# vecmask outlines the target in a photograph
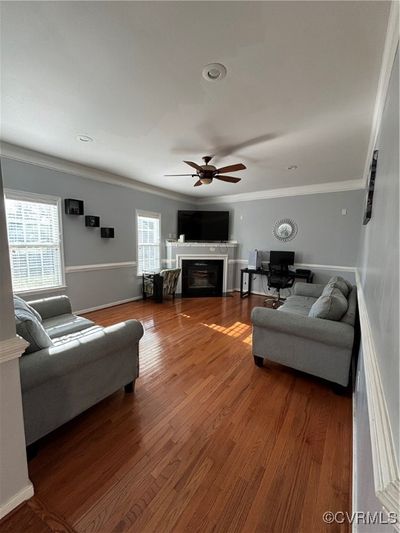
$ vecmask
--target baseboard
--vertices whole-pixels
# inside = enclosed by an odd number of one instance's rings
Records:
[[[276,294],[277,293],[271,292],[265,292],[251,290],[251,294],[258,295],[266,297],[272,296]],[[240,288],[236,288],[232,290],[235,292],[240,292]]]
[[[351,512],[353,513],[358,510],[357,487],[358,489],[357,458],[357,444],[358,440],[357,431],[357,413],[355,397],[355,390],[352,395],[352,491]],[[358,533],[358,525],[356,519],[352,525],[352,533]],[[355,388],[357,391],[357,384]]]
[[[0,506],[0,519],[4,518],[7,515],[13,510],[25,501],[31,498],[34,494],[34,489],[32,483],[30,483],[22,489],[16,494],[6,502]]]
[[[78,310],[76,310],[72,311],[76,314],[82,314],[91,312],[111,307],[131,302],[139,300],[143,299],[142,298],[142,296],[137,296],[135,297],[104,304],[90,308]]]

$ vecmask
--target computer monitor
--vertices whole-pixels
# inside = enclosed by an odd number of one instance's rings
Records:
[[[275,267],[282,267],[286,268],[289,266],[294,265],[295,254],[294,252],[278,251],[270,251],[270,265]]]

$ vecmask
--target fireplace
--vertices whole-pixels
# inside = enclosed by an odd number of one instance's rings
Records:
[[[205,296],[222,296],[223,290],[223,268],[224,264],[223,260],[205,260],[201,259],[195,260],[188,260],[182,259],[182,297]]]

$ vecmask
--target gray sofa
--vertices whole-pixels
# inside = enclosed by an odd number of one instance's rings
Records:
[[[325,379],[344,387],[348,385],[354,338],[354,328],[356,317],[357,302],[356,287],[349,286],[349,293],[347,297],[347,310],[340,320],[332,320],[310,317],[309,314],[312,306],[322,294],[326,286],[318,284],[296,283],[293,293],[278,310],[260,307],[254,308],[252,312],[253,334],[253,356],[257,366],[262,366],[264,359],[268,359],[290,367]]]
[[[26,442],[27,446],[31,444],[119,389],[125,386],[127,392],[132,392],[138,373],[138,345],[143,333],[142,324],[136,320],[130,320],[107,327],[101,327],[86,319],[72,314],[70,302],[66,295],[30,302],[28,303],[39,315],[39,321],[50,339],[48,347],[32,352],[32,345],[20,359],[20,371]],[[29,337],[22,328],[27,322],[22,314],[22,321],[17,319],[17,332],[23,336]]]

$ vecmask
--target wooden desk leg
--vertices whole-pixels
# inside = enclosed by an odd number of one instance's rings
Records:
[[[243,280],[244,274],[243,270],[241,270],[240,277],[240,297],[243,298],[244,298],[243,287]]]
[[[248,296],[252,295],[251,294],[252,282],[252,274],[250,273],[248,273]]]

